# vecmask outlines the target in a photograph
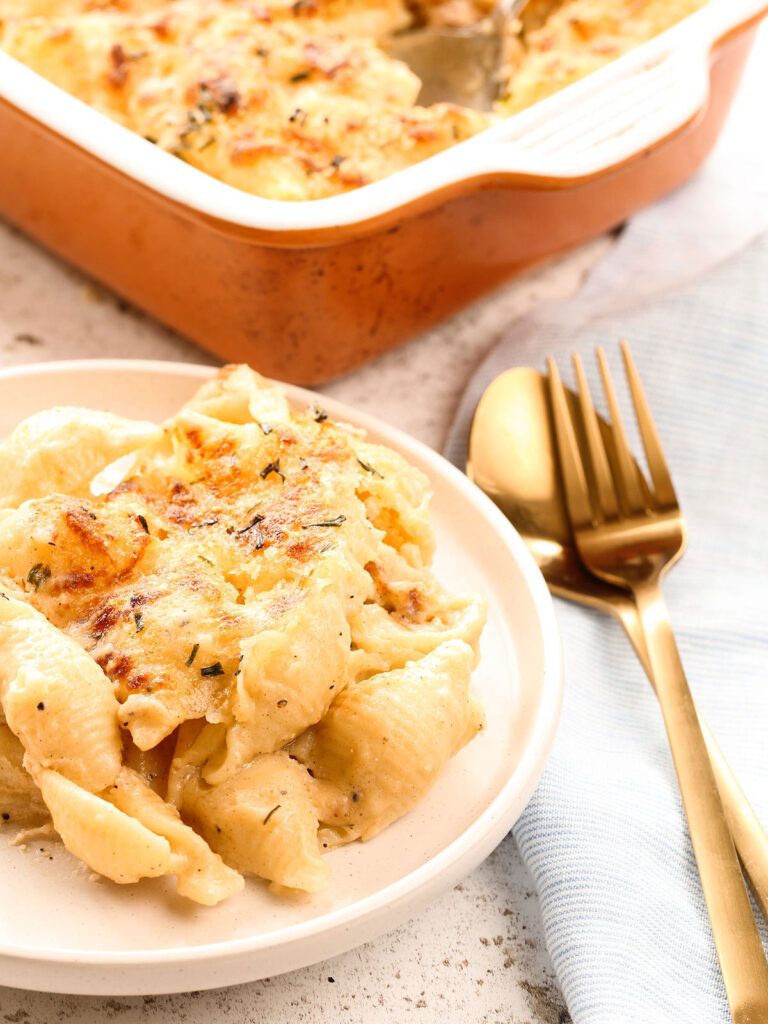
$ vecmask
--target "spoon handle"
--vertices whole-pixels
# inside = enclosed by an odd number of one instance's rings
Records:
[[[701,711],[697,707],[697,714],[732,837],[754,895],[764,918],[768,923],[768,838],[717,743]],[[622,625],[648,677],[655,690],[655,684],[639,615],[634,601],[628,599],[613,605],[611,609]]]

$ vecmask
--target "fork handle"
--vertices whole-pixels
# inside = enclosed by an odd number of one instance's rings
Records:
[[[718,789],[735,846],[755,898],[765,919],[768,924],[768,837],[722,752],[701,711],[697,708],[698,719],[704,738]],[[623,627],[646,673],[655,689],[655,682],[649,660],[643,628],[634,601],[627,595],[625,599],[613,602],[609,607]]]
[[[768,968],[747,892],[691,694],[686,679],[663,596],[657,583],[652,581],[634,586],[633,591],[644,633],[648,654],[673,758],[730,1008],[735,1024],[768,1024]]]

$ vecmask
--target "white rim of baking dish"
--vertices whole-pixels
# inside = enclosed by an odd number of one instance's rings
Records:
[[[666,31],[572,85],[467,140],[381,180],[337,196],[305,201],[289,201],[260,198],[224,183],[174,157],[49,82],[5,53],[0,52],[0,95],[18,109],[112,167],[163,196],[198,213],[236,226],[273,232],[315,231],[370,221],[439,190],[483,175],[506,174],[566,180],[594,175],[628,159],[684,126],[706,105],[709,89],[709,56],[713,45],[727,33],[765,12],[767,0],[710,0],[709,4]],[[594,117],[593,125],[605,124],[606,101],[613,104],[607,127],[596,139],[580,133],[554,146],[551,125],[560,125],[556,141],[575,124]]]
[[[431,448],[402,431],[323,395],[323,405],[335,419],[350,420],[375,436],[384,425],[388,435],[400,451],[422,463],[449,482],[479,508],[506,543],[525,580],[540,624],[543,665],[541,680],[542,698],[525,752],[508,780],[485,810],[464,833],[420,867],[376,893],[337,910],[321,914],[315,919],[281,929],[278,940],[269,935],[221,941],[206,945],[151,950],[153,977],[176,965],[203,960],[227,960],[268,948],[275,951],[288,946],[307,947],[320,934],[333,935],[325,958],[335,955],[378,935],[391,925],[391,908],[402,903],[414,908],[416,892],[421,906],[464,877],[499,844],[524,809],[542,773],[557,730],[563,698],[564,676],[562,645],[551,595],[542,575],[517,531],[494,503],[470,479]],[[191,381],[203,381],[216,372],[216,367],[167,361],[131,359],[89,359],[52,362],[0,369],[0,379],[28,378],[41,375],[114,371],[177,375],[188,375]],[[36,948],[27,950],[0,946],[0,956],[16,962],[34,961],[38,964],[126,968],[147,966],[147,951],[133,950],[104,952]],[[316,392],[281,383],[292,403],[309,405],[319,397]],[[143,987],[140,991],[167,992],[180,990],[161,981],[158,987]],[[286,970],[302,966],[299,952]],[[318,956],[307,953],[305,963],[317,962]],[[59,987],[44,988],[51,991],[65,991]]]

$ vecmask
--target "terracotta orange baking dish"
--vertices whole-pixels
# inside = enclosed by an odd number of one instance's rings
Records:
[[[579,82],[465,142],[383,180],[342,195],[300,203],[264,199],[239,191],[181,162],[62,91],[0,52],[0,213],[47,246],[150,313],[226,360],[247,361],[269,376],[306,385],[321,382],[345,372],[436,323],[517,272],[604,231],[682,182],[696,170],[714,144],[733,96],[766,0],[713,0],[696,14]]]

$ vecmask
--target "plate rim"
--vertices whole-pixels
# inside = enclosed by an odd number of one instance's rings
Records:
[[[562,645],[551,595],[540,572],[517,531],[496,505],[454,465],[422,441],[374,416],[320,392],[275,380],[292,401],[312,401],[320,398],[333,417],[394,441],[394,446],[414,455],[438,476],[446,478],[500,534],[520,568],[533,602],[541,631],[544,662],[541,684],[541,699],[529,741],[518,764],[492,801],[467,829],[426,862],[385,887],[346,906],[263,935],[221,940],[191,947],[176,946],[157,949],[110,951],[0,946],[0,958],[8,961],[90,968],[120,967],[128,969],[145,965],[150,955],[153,968],[167,968],[203,961],[216,961],[310,941],[329,931],[336,931],[370,919],[385,915],[432,887],[428,900],[444,890],[441,881],[448,874],[462,877],[484,859],[504,838],[528,802],[543,771],[556,734],[563,699],[564,679]],[[201,381],[217,372],[219,365],[166,360],[103,358],[32,363],[0,368],[0,380],[72,373],[134,372],[187,377]],[[349,949],[373,936],[361,939],[353,938],[342,949]],[[378,926],[375,935],[396,926],[389,921]],[[400,913],[400,923],[408,917],[407,913]],[[308,961],[319,963],[325,956]]]

